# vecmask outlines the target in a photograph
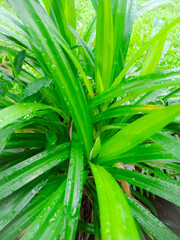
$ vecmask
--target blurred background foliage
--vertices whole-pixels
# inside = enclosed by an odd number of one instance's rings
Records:
[[[157,18],[161,19],[165,21],[165,23],[169,23],[180,15],[180,0],[172,0],[171,3],[165,4],[154,9],[148,12],[142,16],[135,19],[135,22],[133,28],[133,32],[129,50],[128,55],[127,61],[133,56],[142,45],[142,44],[150,39],[152,32],[154,21]],[[171,41],[170,46],[164,58],[159,67],[159,70],[173,69],[179,67],[180,57],[180,25],[176,25],[170,32],[167,37],[167,40]],[[90,0],[76,0],[78,25],[78,31],[82,37],[86,28],[94,13],[94,10]],[[146,0],[137,0],[137,7],[148,1]],[[141,67],[143,61],[143,57],[136,63],[138,68]]]
[[[133,28],[133,32],[127,57],[127,61],[133,56],[142,45],[144,43],[150,39],[152,32],[153,26],[155,19],[160,19],[167,23],[171,22],[173,19],[177,18],[180,13],[180,0],[171,0],[170,2],[156,8],[148,12],[142,16],[136,18]],[[171,30],[167,37],[170,45],[162,61],[159,66],[159,70],[173,69],[179,67],[180,57],[180,23],[173,28]],[[77,30],[82,37],[92,17],[95,13],[94,9],[92,5],[91,0],[76,0],[76,7],[77,21],[78,19],[77,26]],[[0,65],[3,61],[7,62],[9,61],[8,57],[4,52],[0,52]],[[143,57],[136,62],[137,71],[142,66],[143,60]],[[0,7],[2,6],[10,10],[8,5],[5,0],[1,0],[0,3]],[[148,1],[146,0],[137,0],[137,7]],[[27,68],[26,70],[33,71],[27,67]],[[145,51],[144,56],[145,58],[146,53]]]

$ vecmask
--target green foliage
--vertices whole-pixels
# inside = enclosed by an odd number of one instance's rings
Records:
[[[143,191],[159,196],[179,206],[180,183],[173,177],[180,174],[179,162],[180,144],[178,137],[180,108],[179,98],[180,74],[178,70],[161,71],[159,67],[168,49],[167,35],[180,21],[180,17],[166,23],[159,21],[154,26],[152,36],[147,39],[135,54],[133,48],[129,48],[135,40],[132,34],[134,21],[138,21],[138,17],[161,5],[162,1],[149,1],[141,6],[136,6],[136,1],[112,0],[92,0],[90,7],[92,18],[82,19],[85,23],[89,23],[86,30],[81,31],[76,18],[75,2],[71,0],[32,1],[16,0],[8,0],[5,4],[7,8],[0,8],[0,39],[2,43],[0,49],[7,54],[8,58],[0,64],[0,182],[0,240],[23,239],[75,239],[78,235],[86,239],[92,233],[95,240],[101,239],[144,239],[142,230],[155,239],[178,239],[178,237],[157,218],[157,212],[150,200],[145,196]],[[131,164],[136,171],[125,169]],[[138,59],[144,60],[138,65]],[[149,51],[143,58],[144,51]]]

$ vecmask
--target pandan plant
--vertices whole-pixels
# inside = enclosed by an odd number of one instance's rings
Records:
[[[1,51],[6,53],[6,61],[1,62],[0,89],[0,191],[0,240],[18,239],[49,240],[55,239],[68,240],[74,239],[131,240],[144,239],[144,232],[153,239],[174,240],[179,238],[158,219],[157,212],[151,201],[152,197],[158,196],[180,206],[180,185],[176,178],[179,173],[180,142],[178,138],[179,126],[180,103],[168,102],[179,92],[180,74],[177,70],[158,71],[158,65],[164,50],[167,33],[180,21],[180,17],[165,25],[148,40],[143,45],[134,56],[127,57],[134,18],[159,5],[163,2],[159,0],[146,2],[143,6],[136,8],[135,0],[91,0],[96,12],[82,37],[76,32],[75,0],[7,0],[8,9],[0,8],[0,29]],[[136,70],[133,66],[146,50],[147,52],[141,68]]]

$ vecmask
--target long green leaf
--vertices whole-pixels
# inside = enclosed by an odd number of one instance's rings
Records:
[[[180,85],[180,72],[175,72],[170,73],[156,73],[143,76],[130,80],[125,84],[120,84],[101,94],[93,98],[90,102],[90,107],[94,107],[114,98],[122,96],[127,94],[129,95],[125,96],[111,106],[112,107],[118,106],[125,102],[129,101],[129,100],[141,95],[141,94],[149,92],[157,89],[161,89],[161,88]]]
[[[174,161],[175,162],[179,162],[179,157],[177,158],[173,157],[173,155],[168,153],[168,152],[158,145],[156,144],[152,144],[146,143],[148,144],[144,144],[138,145],[130,150],[118,156],[117,160],[126,164],[131,164],[139,162],[155,162],[164,161],[164,163],[169,161],[170,162]]]
[[[113,62],[113,18],[112,14],[111,1],[109,0],[100,0],[99,3],[97,17],[96,38],[96,42],[95,63],[95,79],[97,91],[98,93],[102,92],[106,89],[108,89],[111,83],[112,64]]]
[[[10,11],[12,12],[7,11],[5,8],[1,7],[0,10],[0,17],[1,21],[5,22],[6,24],[12,28],[12,29],[20,34],[29,41],[30,41],[31,43],[32,39],[28,34],[24,25],[19,20],[15,15],[14,12]],[[14,51],[16,51],[15,48]],[[2,45],[1,47],[3,47]]]
[[[52,80],[48,77],[45,77],[38,79],[34,81],[33,82],[28,84],[26,88],[22,91],[21,96],[20,95],[21,100],[26,98],[36,93],[41,90],[45,87],[48,87],[50,84]]]
[[[130,210],[123,193],[120,187],[117,183],[112,177],[104,168],[94,164],[90,164],[92,169],[95,180],[96,185],[99,204],[100,212],[101,230],[102,238],[103,240],[110,239],[116,240],[123,239],[139,239],[139,235],[133,218],[132,218]],[[130,225],[132,227],[126,227]]]
[[[144,231],[149,234],[155,237],[155,239],[160,240],[168,239],[177,240],[179,239],[172,231],[163,224],[160,220],[155,217],[147,210],[140,204],[136,201],[129,197],[127,197],[128,203],[130,205],[132,213],[134,217],[138,222]]]
[[[65,189],[66,181],[64,181],[60,186],[53,194],[43,209],[26,232],[21,239],[23,240],[32,239],[58,239],[60,226],[62,223],[62,214],[63,200]]]
[[[117,133],[102,145],[99,157],[96,161],[96,163],[109,163],[115,159],[117,159],[119,155],[131,149],[140,143],[147,139],[158,131],[160,130],[177,117],[180,113],[180,104],[176,104],[176,105],[169,106],[165,108],[154,111],[140,118],[127,126]]]
[[[166,34],[163,34],[161,38],[156,40],[152,45],[147,55],[143,64],[143,66],[140,73],[140,76],[149,74],[155,72],[155,71],[157,67],[163,50],[166,38]]]
[[[113,21],[113,45],[114,51],[112,76],[113,78],[117,76],[121,72],[124,67],[128,49],[132,30],[133,23],[135,15],[135,0],[130,1],[124,0],[125,1],[119,0],[111,0],[112,7]]]
[[[158,132],[160,133],[157,133],[150,138],[159,145],[163,147],[167,152],[172,154],[175,158],[179,158],[180,154],[180,140],[168,134],[162,132]]]
[[[75,40],[68,28],[68,24],[70,24],[74,29],[76,25],[75,17],[75,13],[74,2],[73,0],[61,1],[63,0],[43,0],[43,2],[45,6],[48,13],[56,26],[66,40],[69,44],[70,46],[74,46],[75,44]],[[70,15],[71,17],[71,18],[69,17]]]
[[[0,25],[0,39],[1,37],[1,36],[5,38],[6,39],[2,39],[3,41],[6,40],[11,43],[18,44],[18,45],[27,49],[31,49],[31,47],[25,38],[21,36],[18,32],[12,31],[8,28],[4,26]]]
[[[90,22],[91,23],[89,23],[85,33],[83,37],[83,38],[86,43],[89,42],[90,39],[94,31],[96,22],[97,16],[95,13]]]
[[[19,104],[8,107],[0,111],[0,128],[7,126],[9,124],[14,122],[18,119],[23,117],[27,115],[32,115],[33,117],[33,113],[36,111],[47,109],[50,109],[50,106],[37,103],[26,103],[24,104]]]
[[[18,214],[31,200],[41,189],[46,182],[45,180],[38,179],[39,181],[37,184],[37,180],[28,186],[29,187],[26,186],[20,189],[14,193],[9,196],[8,198],[4,199],[0,202],[0,231],[14,218],[18,215]]]
[[[165,45],[166,41],[167,33],[164,34],[163,33],[161,38],[156,40],[152,45],[146,57],[141,70],[140,72],[140,76],[149,74],[155,72],[157,68],[159,63],[160,63],[160,59],[162,55]],[[154,91],[146,94],[135,103],[138,104],[147,104],[150,100],[151,102],[151,98],[157,95],[158,95],[160,90]],[[164,25],[164,21],[159,19],[154,21],[153,32],[153,36],[159,30],[157,29],[161,27]]]
[[[58,188],[65,179],[66,175],[64,174],[60,174],[62,175],[54,175],[53,178],[51,174],[51,176],[46,184],[37,195],[32,198],[32,199],[26,206],[0,233],[0,238],[6,240],[12,240],[16,239],[18,235],[23,233],[23,231],[27,229],[32,223],[39,214],[43,208],[47,203],[51,197],[52,195]]]
[[[50,151],[45,151],[27,159],[23,161],[8,168],[1,172],[0,181],[1,185],[0,194],[0,199],[2,199],[9,195],[29,182],[61,163],[69,158],[69,143],[65,143],[65,144],[60,145]]]
[[[91,0],[93,6],[96,12],[97,12],[98,8],[98,0]]]
[[[94,67],[94,63],[95,59],[94,55],[91,50],[91,48],[90,50],[86,43],[76,31],[70,26],[69,27],[69,28],[76,38],[80,43],[87,54],[90,60],[93,67]]]
[[[77,139],[72,141],[71,149],[70,162],[67,180],[64,202],[64,208],[63,215],[64,213],[63,223],[63,227],[61,231],[61,239],[67,240],[66,239],[72,240],[75,239],[76,232],[78,223],[78,218],[80,210],[82,196],[84,172],[84,165],[83,152],[82,148],[78,142],[77,143]]]
[[[131,184],[146,190],[167,200],[179,206],[180,206],[179,194],[180,190],[180,184],[178,184],[176,180],[172,179],[171,178],[169,182],[169,178],[165,180],[166,179],[157,178],[153,177],[140,173],[124,169],[116,168],[106,167],[106,170],[111,173],[113,177],[119,180],[122,180],[126,181]]]
[[[135,190],[131,188],[131,192],[133,196],[134,196],[138,199],[150,209],[153,214],[157,217],[158,215],[157,211],[156,210],[156,209],[151,201],[152,200],[150,200],[141,193],[137,191],[135,191]]]
[[[83,143],[85,151],[88,157],[92,146],[92,129],[90,119],[90,114],[88,110],[87,105],[86,99],[77,74],[74,70],[74,64],[69,60],[68,56],[72,57],[74,60],[72,52],[64,40],[62,36],[58,32],[54,24],[42,6],[35,0],[29,1],[17,0],[16,3],[12,0],[9,0],[10,3],[19,16],[24,25],[28,27],[28,32],[32,37],[36,44],[32,46],[35,54],[38,60],[43,64],[43,68],[48,71],[56,83],[57,87],[62,95],[69,110],[72,116],[80,139],[83,139]],[[68,52],[67,54],[63,51],[61,42]]]
[[[17,122],[4,128],[1,128],[0,131],[0,155],[1,153],[4,149],[6,146],[12,135],[15,131],[16,130],[20,129],[21,128],[31,124],[31,122],[25,123],[21,122]]]
[[[143,106],[137,105],[139,106],[123,106],[109,109],[105,111],[101,112],[93,118],[93,122],[96,123],[96,122],[104,120],[121,116],[135,114],[141,114],[148,113],[155,110],[163,108],[164,107],[153,105],[141,105]]]
[[[50,109],[54,110],[60,114],[65,120],[66,121],[68,121],[68,119],[66,115],[60,110],[56,108],[46,105],[38,103],[20,103],[22,104],[17,104],[6,108],[0,111],[0,128],[4,127],[11,123],[12,123],[21,118],[25,117],[26,120],[35,116],[41,115],[41,111],[43,110]]]

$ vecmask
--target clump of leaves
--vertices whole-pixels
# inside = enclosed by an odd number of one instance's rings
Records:
[[[138,189],[144,190],[167,200],[179,206],[180,202],[179,195],[180,185],[174,178],[179,172],[180,143],[178,138],[179,126],[180,103],[170,104],[169,100],[179,92],[180,72],[176,71],[158,72],[156,70],[163,53],[167,34],[173,26],[180,22],[180,17],[160,29],[142,47],[130,61],[126,61],[134,18],[159,5],[163,1],[150,1],[141,8],[136,8],[135,1],[117,0],[91,0],[96,12],[83,37],[80,37],[76,31],[75,5],[73,0],[44,0],[40,3],[36,0],[27,1],[21,0],[8,0],[9,5],[14,9],[10,12],[1,7],[0,12],[1,26],[0,39],[5,43],[0,48],[9,54],[11,62],[0,65],[1,74],[0,81],[2,87],[0,98],[0,184],[0,238],[4,240],[17,239],[75,239],[79,234],[79,238],[86,239],[93,233],[95,239],[137,239],[144,239],[141,229],[154,239],[179,239],[157,217],[156,211],[150,200],[140,193]],[[133,69],[134,63],[148,50],[143,67],[134,73]],[[127,170],[132,164],[138,171]],[[18,87],[18,91],[12,91],[14,84]]]

